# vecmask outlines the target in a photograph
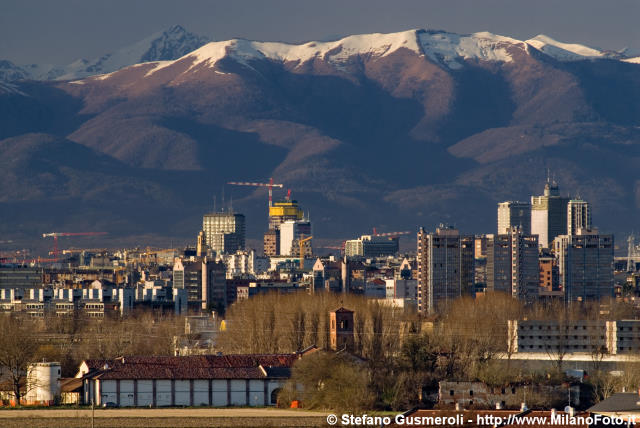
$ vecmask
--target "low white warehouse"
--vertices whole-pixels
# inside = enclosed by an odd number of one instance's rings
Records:
[[[303,353],[290,354],[228,355],[211,355],[168,357],[129,357],[112,360],[84,360],[76,377],[83,379],[83,390],[82,399],[85,404],[93,403],[100,405],[111,403],[120,406],[259,406],[275,405],[278,392],[290,376],[291,368]]]

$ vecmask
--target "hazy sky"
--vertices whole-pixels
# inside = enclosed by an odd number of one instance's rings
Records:
[[[562,41],[578,43],[614,50],[630,47],[640,55],[640,0],[385,0],[179,0],[0,0],[0,59],[8,59],[19,64],[34,63],[65,64],[79,58],[91,59],[141,39],[174,24],[180,24],[195,33],[209,36],[216,40],[240,37],[251,39],[293,42],[334,38],[344,35],[371,32],[389,32],[417,28],[441,29],[461,33],[488,31],[521,39],[526,39],[542,33]]]

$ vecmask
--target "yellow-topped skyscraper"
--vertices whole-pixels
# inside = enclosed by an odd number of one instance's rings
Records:
[[[269,208],[269,229],[264,236],[264,252],[265,256],[273,256],[280,255],[281,241],[281,226],[286,222],[305,222],[303,210],[299,206],[297,201],[287,198],[286,200],[274,202]],[[310,222],[309,227],[310,230]]]

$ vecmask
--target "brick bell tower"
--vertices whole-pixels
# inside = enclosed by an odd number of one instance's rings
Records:
[[[353,351],[354,343],[354,312],[343,307],[330,312],[330,348],[335,351],[342,350]]]

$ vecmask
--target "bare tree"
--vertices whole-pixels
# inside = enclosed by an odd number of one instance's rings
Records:
[[[26,379],[27,370],[30,363],[34,362],[38,348],[38,344],[34,335],[34,323],[16,319],[12,317],[0,317],[0,368],[7,372],[12,385],[13,393],[16,399],[16,404],[19,405],[22,397],[22,393],[20,388],[22,379]]]

